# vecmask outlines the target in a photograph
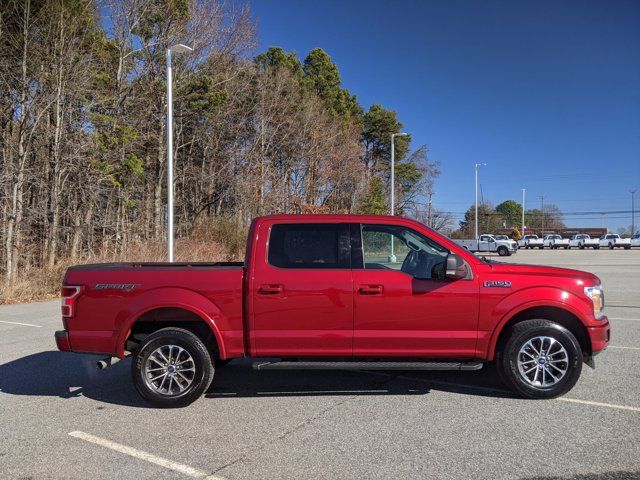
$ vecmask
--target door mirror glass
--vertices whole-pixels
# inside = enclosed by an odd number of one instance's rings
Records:
[[[467,266],[462,258],[455,254],[449,254],[446,259],[446,272],[445,276],[449,279],[463,279],[467,278],[468,274]]]

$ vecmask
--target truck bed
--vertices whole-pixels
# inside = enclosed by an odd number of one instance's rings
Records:
[[[64,286],[79,286],[83,290],[74,307],[81,315],[67,320],[71,348],[75,351],[97,352],[120,356],[124,355],[124,341],[135,321],[146,314],[145,321],[169,320],[178,309],[187,310],[204,318],[215,319],[215,323],[229,354],[241,355],[244,351],[243,334],[243,290],[244,268],[242,262],[216,262],[212,263],[110,263],[74,266],[68,269],[64,281]]]
[[[110,263],[88,264],[69,267],[69,270],[119,270],[142,269],[205,269],[228,268],[241,268],[245,264],[242,262],[177,262],[170,263],[166,262],[124,262],[122,263]]]

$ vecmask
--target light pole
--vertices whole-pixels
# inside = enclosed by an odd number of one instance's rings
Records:
[[[168,48],[166,54],[166,70],[167,92],[167,193],[168,197],[167,204],[167,239],[168,261],[173,263],[174,259],[173,249],[174,237],[173,177],[173,116],[172,93],[172,66],[171,61],[172,53],[187,53],[192,51],[192,48],[182,44],[178,44]]]
[[[487,165],[487,163],[474,163],[475,177],[475,238],[477,241],[479,237],[478,228],[478,167]]]
[[[432,196],[435,195],[435,192],[430,192],[428,193],[429,199],[428,206],[427,225],[431,228],[433,228],[432,221],[431,222],[432,206]]]
[[[522,191],[522,237],[524,237],[525,233],[525,199],[526,189],[523,188]]]
[[[391,160],[390,164],[391,168],[390,179],[390,215],[393,216],[395,215],[395,137],[400,136],[406,136],[409,134],[402,132],[398,133],[393,133],[391,136]],[[388,260],[391,263],[395,263],[397,259],[394,253],[394,238],[391,234],[391,239],[390,254]]]
[[[635,188],[634,190],[630,190],[630,191],[632,198],[631,204],[632,222],[631,235],[632,237],[635,233],[635,194],[637,190]]]

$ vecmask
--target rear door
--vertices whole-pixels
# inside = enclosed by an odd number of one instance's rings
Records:
[[[258,356],[299,357],[330,356],[351,356],[353,332],[353,288],[351,268],[349,226],[345,223],[264,223],[258,235],[257,248],[249,284],[252,354]]]
[[[481,235],[479,241],[479,251],[483,252],[487,252],[491,251],[495,249],[494,240],[491,236],[487,235]]]

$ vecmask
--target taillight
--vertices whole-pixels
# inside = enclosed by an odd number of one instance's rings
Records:
[[[63,286],[61,289],[61,309],[62,317],[67,318],[73,317],[75,312],[75,304],[82,291],[82,286]]]

